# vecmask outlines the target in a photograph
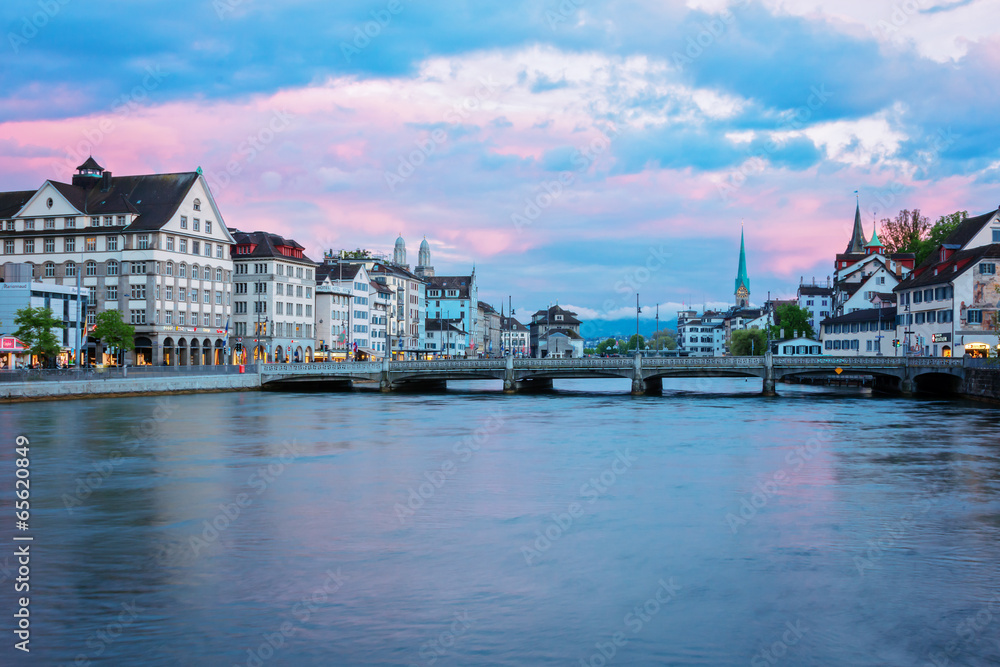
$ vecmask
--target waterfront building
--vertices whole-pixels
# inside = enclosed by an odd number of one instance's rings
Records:
[[[474,356],[480,347],[477,337],[480,327],[478,288],[475,269],[469,275],[457,276],[432,276],[427,278],[426,299],[426,311],[428,319],[442,319],[460,323],[459,328],[468,333],[466,356]]]
[[[479,356],[500,356],[500,313],[487,303],[478,300],[478,325],[476,345]]]
[[[341,282],[333,283],[328,276],[316,284],[315,293],[315,306],[316,322],[315,331],[317,352],[323,351],[317,358],[326,361],[346,361],[353,358],[353,347],[354,339],[351,335],[351,315],[353,300],[353,289]]]
[[[315,345],[314,330],[315,283],[314,272],[318,264],[303,254],[304,247],[295,241],[264,231],[244,232],[229,228],[234,241],[231,250],[234,265],[233,284],[233,323],[231,347],[240,361],[245,357],[247,361],[284,362],[311,362],[314,358]]]
[[[898,301],[896,337],[902,342],[905,355],[949,356],[997,354],[997,336],[993,330],[1000,305],[996,270],[1000,260],[1000,209],[964,220],[926,260],[894,289]]]
[[[388,324],[389,316],[392,311],[393,291],[387,286],[373,279],[370,283],[371,300],[370,305],[370,342],[373,359],[378,360],[383,359],[387,351],[389,326]]]
[[[778,356],[813,356],[822,354],[822,347],[821,342],[813,338],[797,336],[790,338],[781,340],[771,341],[771,349],[773,353]]]
[[[726,336],[725,315],[715,311],[705,311],[700,317],[694,309],[678,311],[677,341],[679,350],[691,357],[720,357],[725,355]]]
[[[892,343],[896,335],[896,307],[892,306],[884,308],[873,308],[855,311],[824,320],[817,331],[825,354],[865,356],[891,356],[897,353]]]
[[[554,357],[568,357],[579,358],[583,357],[583,339],[579,332],[581,324],[576,313],[554,305],[533,314],[529,327],[529,342],[531,353],[535,358]]]
[[[64,366],[74,360],[86,329],[85,317],[88,289],[71,285],[57,285],[32,280],[30,264],[6,264],[4,282],[0,286],[0,334],[13,335],[17,328],[15,321],[17,311],[26,308],[48,308],[64,327],[51,330],[61,348],[56,360]],[[15,348],[0,351],[3,356],[0,368],[9,367],[11,351]]]
[[[343,261],[332,262],[327,259],[317,267],[316,282],[317,293],[322,295],[320,301],[322,319],[330,318],[322,326],[323,338],[334,341],[330,347],[335,359],[349,359],[368,360],[374,352],[372,345],[372,326],[371,319],[373,307],[372,300],[377,293],[371,286],[372,281],[364,263]],[[384,344],[384,330],[380,342]]]
[[[470,338],[469,333],[462,328],[463,319],[428,318],[425,326],[426,336],[426,348],[428,355],[439,358],[466,358],[472,347],[469,343]]]
[[[798,306],[808,313],[808,321],[818,336],[823,321],[830,317],[833,309],[833,297],[834,291],[829,277],[825,285],[818,284],[814,278],[811,283],[807,283],[800,277],[800,284],[797,291]]]
[[[511,316],[501,316],[500,327],[501,325],[501,340],[502,350],[504,354],[512,353],[513,356],[520,357],[528,356],[530,344],[530,337],[528,328]]]
[[[33,279],[47,284],[75,286],[78,279],[88,292],[87,323],[93,324],[99,312],[119,309],[125,322],[135,326],[135,350],[125,358],[128,364],[225,364],[226,325],[231,315],[233,265],[230,254],[232,239],[203,175],[199,171],[168,174],[114,176],[91,157],[78,167],[70,183],[48,180],[38,190],[0,193],[0,239],[5,260],[32,264]],[[92,362],[101,361],[98,341],[88,340],[87,358]]]

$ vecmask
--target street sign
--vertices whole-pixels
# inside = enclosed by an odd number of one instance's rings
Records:
[[[843,371],[844,370],[840,367],[835,368],[835,370],[836,374],[840,375]]]

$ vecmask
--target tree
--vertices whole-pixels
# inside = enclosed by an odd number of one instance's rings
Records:
[[[29,354],[43,358],[45,366],[51,366],[61,347],[56,336],[52,330],[66,328],[61,320],[57,320],[49,308],[34,308],[30,306],[16,311],[15,322],[18,328],[14,335],[29,347]]]
[[[794,333],[806,337],[813,337],[815,334],[809,321],[810,316],[808,311],[794,304],[782,304],[775,310],[775,325],[771,327],[771,338],[781,338],[781,331],[784,330],[786,337],[790,338]]]
[[[645,345],[645,341],[644,337],[640,334],[634,334],[630,337],[628,342],[623,349],[623,351],[630,351],[638,349],[644,349]]]
[[[608,339],[598,344],[597,350],[597,354],[607,354],[611,353],[611,350],[617,346],[617,340],[613,338],[608,338]]]
[[[107,310],[97,315],[95,327],[92,336],[100,340],[105,347],[115,348],[117,352],[134,350],[134,327],[124,322],[120,310]]]
[[[880,238],[885,246],[885,251],[891,254],[898,253],[917,252],[921,242],[924,238],[929,227],[929,222],[927,218],[921,216],[919,208],[911,211],[904,209],[898,213],[894,220],[882,219],[880,226],[882,231]]]
[[[761,356],[765,353],[767,342],[767,337],[765,331],[759,329],[733,330],[730,351],[733,356]]]
[[[967,211],[959,211],[952,214],[940,217],[929,230],[927,237],[918,244],[916,251],[916,265],[920,264],[943,243],[946,239],[968,216]]]
[[[665,349],[670,350],[676,349],[677,345],[675,332],[669,329],[663,329],[665,330],[655,331],[649,344],[656,349],[661,350]]]

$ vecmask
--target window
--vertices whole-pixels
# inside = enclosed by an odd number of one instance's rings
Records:
[[[299,285],[300,286],[296,286],[296,297],[301,298],[303,295],[303,286]],[[356,300],[362,298],[360,297],[356,297]]]
[[[175,238],[171,236],[166,236],[166,251],[173,251],[175,248]]]
[[[192,231],[200,231],[200,220],[197,218],[193,218],[192,221]]]
[[[196,255],[200,254],[200,242],[198,241],[192,241],[191,244],[191,250],[192,254]]]
[[[203,315],[203,326],[207,326],[206,327],[210,326],[210,314],[206,313],[204,314]],[[193,315],[193,319],[194,318],[198,317],[195,315]]]
[[[85,252],[96,252],[96,237],[85,237]]]
[[[4,246],[5,250],[5,254],[14,254],[15,251],[14,246],[15,245],[13,240],[6,240]]]
[[[1000,243],[1000,229],[996,229],[992,230],[992,242],[995,243]]]
[[[187,253],[187,240],[182,238],[179,242],[179,252],[183,253]]]
[[[88,261],[85,266],[86,276],[97,276],[97,265],[95,261]]]
[[[139,324],[146,324],[146,314],[145,310],[130,310],[130,323],[134,325]]]
[[[198,280],[200,274],[199,273],[199,266],[196,264],[191,266],[191,278],[194,280]]]
[[[55,218],[44,218],[44,229],[55,229]]]
[[[178,312],[177,317],[177,321],[178,325],[183,326],[186,324],[186,316],[185,312]]]
[[[118,297],[118,285],[110,285],[106,287],[106,300],[111,301],[117,301]]]
[[[130,286],[130,299],[144,300],[146,297],[146,286],[142,284],[134,284]]]
[[[166,275],[169,276],[173,276],[174,266],[173,262],[169,261],[167,262],[166,263]]]
[[[137,237],[137,249],[142,250],[149,249],[149,234],[138,234]]]
[[[196,198],[193,202],[193,210],[198,211],[202,210],[201,209],[201,204],[200,199]]]
[[[54,239],[49,239],[45,239],[44,244],[44,251],[47,253],[55,253],[55,243]]]
[[[76,227],[76,217],[65,217],[65,228],[69,229]]]
[[[924,290],[923,295],[924,301],[927,302],[933,301],[934,297],[934,290],[929,288]]]
[[[35,243],[33,239],[26,239],[24,242],[24,253],[35,253]]]
[[[124,215],[118,215],[117,218],[117,225],[122,226],[126,225],[126,216]]]
[[[215,302],[218,306],[222,304],[222,292],[220,291],[216,291],[215,294]]]
[[[65,239],[64,248],[65,252],[75,252],[75,237],[69,237]]]
[[[224,252],[223,245],[219,244],[220,245],[216,245],[216,257],[220,259],[224,258]]]
[[[173,311],[168,310],[165,314],[165,324],[170,325],[174,324],[173,323]]]
[[[187,266],[184,262],[178,265],[178,277],[183,278],[187,278]]]
[[[924,312],[920,312],[915,314],[915,324],[924,324],[925,322],[925,314]]]
[[[94,216],[90,217],[90,226],[95,227],[101,226],[100,225],[100,217],[98,216]]]
[[[178,299],[181,303],[182,302],[186,301],[187,295],[186,288],[182,287],[178,287]]]
[[[238,301],[234,303],[234,314],[244,314],[247,312],[246,307],[246,302]]]
[[[980,266],[980,273],[985,274],[994,275],[996,266],[995,263],[981,263]]]
[[[33,230],[35,229],[34,220],[32,219],[26,219],[24,229],[27,230]]]
[[[215,317],[215,326],[218,328],[222,327],[222,315],[220,314],[216,314]]]
[[[296,270],[296,277],[298,278],[302,278],[303,276],[303,268],[301,267],[297,267]],[[364,286],[365,288],[368,286]]]
[[[205,224],[205,230],[204,230],[206,234],[211,234],[212,232],[212,222],[206,219]]]
[[[927,322],[930,323],[936,323],[937,311],[928,311],[926,314]]]
[[[180,228],[183,229],[187,229],[187,217],[185,216],[180,216]]]
[[[280,301],[276,301],[275,311],[277,315],[283,315],[284,313],[284,302]]]
[[[118,237],[114,235],[106,237],[106,245],[108,251],[118,251]]]
[[[70,261],[66,263],[66,276],[71,277],[76,276],[76,266],[74,262]]]
[[[215,278],[216,281],[221,282],[222,280],[222,270],[223,269],[220,268],[216,269]]]
[[[168,302],[173,300],[173,290],[172,286],[166,286],[165,289],[165,298]]]
[[[191,289],[190,292],[191,302],[193,303],[197,303],[198,301],[198,290],[196,289]]]
[[[305,316],[307,317],[311,317],[312,315],[312,305],[306,304],[305,309]]]
[[[277,275],[282,276],[284,275],[284,272],[285,266],[279,263],[275,266],[277,266]]]
[[[110,215],[106,215],[105,217],[104,215],[104,226],[109,226],[107,227],[113,226],[114,222],[114,216]]]
[[[311,287],[306,287],[305,290],[305,298],[311,298],[312,296],[312,292]]]
[[[106,275],[111,276],[115,276],[119,275],[119,263],[114,260],[110,260],[107,265]]]
[[[313,276],[313,270],[311,269],[306,269],[306,279],[312,280]]]
[[[207,304],[211,303],[210,302],[211,293],[210,290],[204,290],[203,293],[203,303]]]
[[[205,256],[210,257],[212,256],[211,249],[211,244],[209,243],[205,243]]]
[[[921,303],[922,301],[922,292],[918,290],[912,293],[913,297],[913,303]]]
[[[55,265],[50,262],[45,264],[44,273],[45,277],[55,277]]]
[[[146,262],[131,262],[131,273],[135,275],[136,274],[146,274]]]
[[[982,310],[967,310],[967,320],[969,324],[982,324]]]

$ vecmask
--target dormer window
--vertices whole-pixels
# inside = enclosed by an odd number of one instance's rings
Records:
[[[563,315],[559,314],[558,313],[555,317],[555,320],[558,321],[562,321],[563,319]]]
[[[202,210],[201,209],[201,204],[200,199],[195,199],[193,202],[193,210],[198,211]]]

